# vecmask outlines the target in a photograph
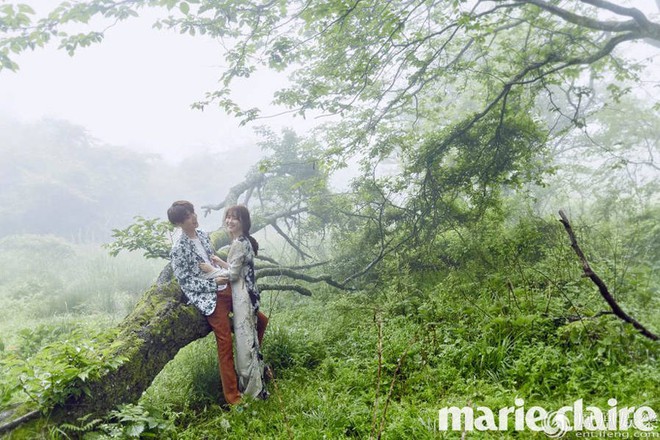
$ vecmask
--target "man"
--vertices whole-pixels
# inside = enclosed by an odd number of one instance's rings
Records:
[[[199,263],[215,264],[219,259],[214,251],[208,234],[198,228],[199,224],[192,204],[187,201],[175,201],[167,211],[169,222],[182,229],[181,239],[172,247],[171,262],[174,274],[189,303],[197,307],[206,318],[215,335],[217,346],[220,377],[226,403],[237,405],[241,399],[234,363],[232,343],[231,326],[229,315],[232,311],[232,297],[231,288],[226,277],[217,277],[213,279],[206,279]],[[259,343],[261,344],[268,320],[264,313],[258,312],[257,319],[257,330]]]

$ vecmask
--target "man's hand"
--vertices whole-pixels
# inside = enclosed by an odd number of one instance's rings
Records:
[[[210,264],[206,263],[200,263],[199,267],[203,272],[208,273],[212,272],[215,269]]]
[[[225,285],[229,283],[229,279],[226,277],[217,277],[213,279],[215,281],[217,285]]]

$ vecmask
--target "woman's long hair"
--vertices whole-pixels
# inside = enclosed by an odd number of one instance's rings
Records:
[[[258,242],[250,234],[251,222],[249,210],[245,206],[241,205],[235,205],[226,209],[225,214],[225,219],[230,216],[236,217],[240,222],[242,227],[242,231],[243,235],[247,237],[251,244],[255,255],[257,255],[259,247]]]

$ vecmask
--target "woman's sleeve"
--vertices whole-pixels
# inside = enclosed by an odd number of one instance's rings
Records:
[[[244,242],[238,241],[240,240],[235,240],[232,244],[228,255],[227,262],[229,266],[227,270],[228,272],[228,277],[231,282],[238,280],[241,274],[241,270],[247,255],[247,250]]]

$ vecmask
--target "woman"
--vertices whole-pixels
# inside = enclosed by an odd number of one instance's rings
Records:
[[[231,285],[232,294],[233,322],[236,346],[235,366],[238,378],[238,386],[241,394],[263,399],[267,398],[268,394],[265,387],[264,366],[257,330],[257,322],[260,296],[255,283],[254,258],[258,251],[258,243],[250,234],[251,223],[249,211],[246,207],[238,205],[227,209],[225,213],[225,226],[233,240],[229,252],[226,263],[222,260],[214,261],[225,269],[222,273],[228,277]],[[203,263],[199,266],[204,272],[219,275],[215,267],[209,264]]]

